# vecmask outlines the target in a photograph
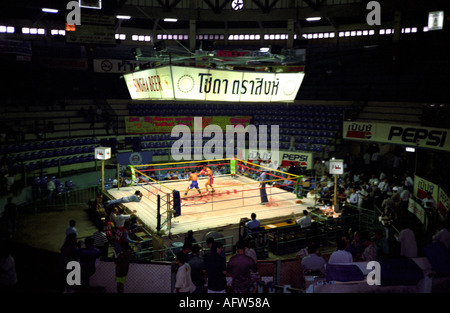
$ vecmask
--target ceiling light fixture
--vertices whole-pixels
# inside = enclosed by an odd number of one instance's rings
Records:
[[[60,12],[56,9],[46,8],[42,8],[42,12],[49,13],[57,13]]]
[[[311,18],[306,18],[306,21],[310,22],[314,21],[318,21],[321,20],[321,17],[309,17]]]

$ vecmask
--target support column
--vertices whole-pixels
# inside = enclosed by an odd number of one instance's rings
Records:
[[[288,37],[286,46],[288,50],[293,48],[295,29],[295,22],[293,19],[289,19],[288,21],[287,32]]]
[[[189,49],[191,52],[195,52],[196,44],[196,21],[194,20],[190,20],[189,23]]]

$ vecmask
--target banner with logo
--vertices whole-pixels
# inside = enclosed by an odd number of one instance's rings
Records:
[[[329,160],[329,174],[331,174],[342,175],[344,172],[344,160],[340,159]]]
[[[188,116],[127,116],[125,119],[125,124],[126,134],[139,134],[162,133],[171,133],[173,127],[179,125],[185,125],[189,127],[191,131],[197,130],[202,131],[207,125],[216,125],[222,128],[223,133],[225,134],[227,125],[242,125],[245,127],[250,124],[251,116],[204,116],[199,120],[201,124],[195,126],[194,117]]]
[[[267,102],[294,101],[304,77],[304,72],[292,73],[251,72],[209,69],[205,68],[174,66],[164,66],[156,68],[143,70],[123,75],[132,99],[143,99],[150,100],[155,99],[178,100],[224,101],[243,102]]]
[[[410,146],[427,148],[441,150],[450,151],[450,135],[448,135],[449,129],[444,129],[425,127],[413,125],[407,125],[380,123],[362,122],[357,122],[343,121],[343,139],[394,144],[398,144]]]
[[[132,72],[138,67],[143,68],[141,67],[150,66],[152,62],[146,61],[129,60],[117,59],[93,59],[93,66],[94,72],[101,73],[127,73]]]
[[[439,186],[427,180],[416,175],[414,178],[414,185],[413,189],[415,197],[421,200],[426,197],[429,191],[432,195],[433,199],[437,202],[438,197],[439,193]]]
[[[445,220],[447,217],[448,212],[450,209],[450,200],[449,196],[445,193],[443,189],[439,189],[439,194],[437,204],[438,211],[441,217]]]
[[[421,200],[426,197],[428,192],[431,192],[432,196],[436,203],[437,210],[441,219],[444,220],[447,216],[448,212],[450,209],[450,199],[444,190],[440,186],[429,181],[416,175],[414,178],[414,188],[413,192],[415,197]]]
[[[304,170],[309,170],[313,169],[313,153],[296,152],[286,151],[279,151],[277,156],[279,157],[277,159],[269,150],[265,151],[251,150],[245,149],[245,159],[243,160],[250,161],[259,160],[270,161],[274,163],[273,166],[289,167],[292,163],[300,166]]]
[[[122,171],[125,168],[129,165],[138,165],[151,164],[152,162],[152,152],[150,151],[143,151],[139,152],[131,152],[117,153],[117,161]]]
[[[418,203],[412,199],[409,199],[408,207],[408,211],[415,215],[422,224],[424,224],[425,230],[427,226],[427,216],[424,208]]]

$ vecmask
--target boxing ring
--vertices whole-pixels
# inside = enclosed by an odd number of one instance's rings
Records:
[[[241,218],[250,218],[251,213],[256,213],[259,221],[273,223],[291,218],[293,213],[297,216],[301,216],[303,210],[314,206],[314,200],[304,198],[300,200],[296,192],[300,177],[275,170],[262,168],[259,165],[240,160],[230,159],[142,165],[138,166],[130,166],[136,181],[131,186],[110,189],[106,191],[110,198],[117,199],[131,195],[137,190],[141,191],[143,196],[140,202],[131,202],[121,204],[129,211],[136,211],[136,216],[144,226],[151,230],[156,231],[162,230],[168,235],[184,234],[191,230],[196,231],[211,230],[220,228],[238,226]],[[214,171],[214,192],[205,190],[207,179],[205,175],[198,176],[198,182],[202,195],[195,190],[189,190],[187,197],[185,193],[190,183],[187,178],[161,181],[151,178],[151,172],[164,172],[170,170],[184,171],[188,168],[199,172],[205,164]],[[268,201],[262,205],[260,194],[260,182],[258,178],[261,172],[267,172],[266,189]]]

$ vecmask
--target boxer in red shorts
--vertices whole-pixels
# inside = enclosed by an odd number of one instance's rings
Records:
[[[208,167],[206,166],[205,165],[200,173],[204,175],[208,176],[207,183],[206,181],[205,187],[208,192],[208,186],[210,186],[212,190],[212,192],[215,192],[213,185],[212,187],[213,181],[213,173],[211,169]]]

